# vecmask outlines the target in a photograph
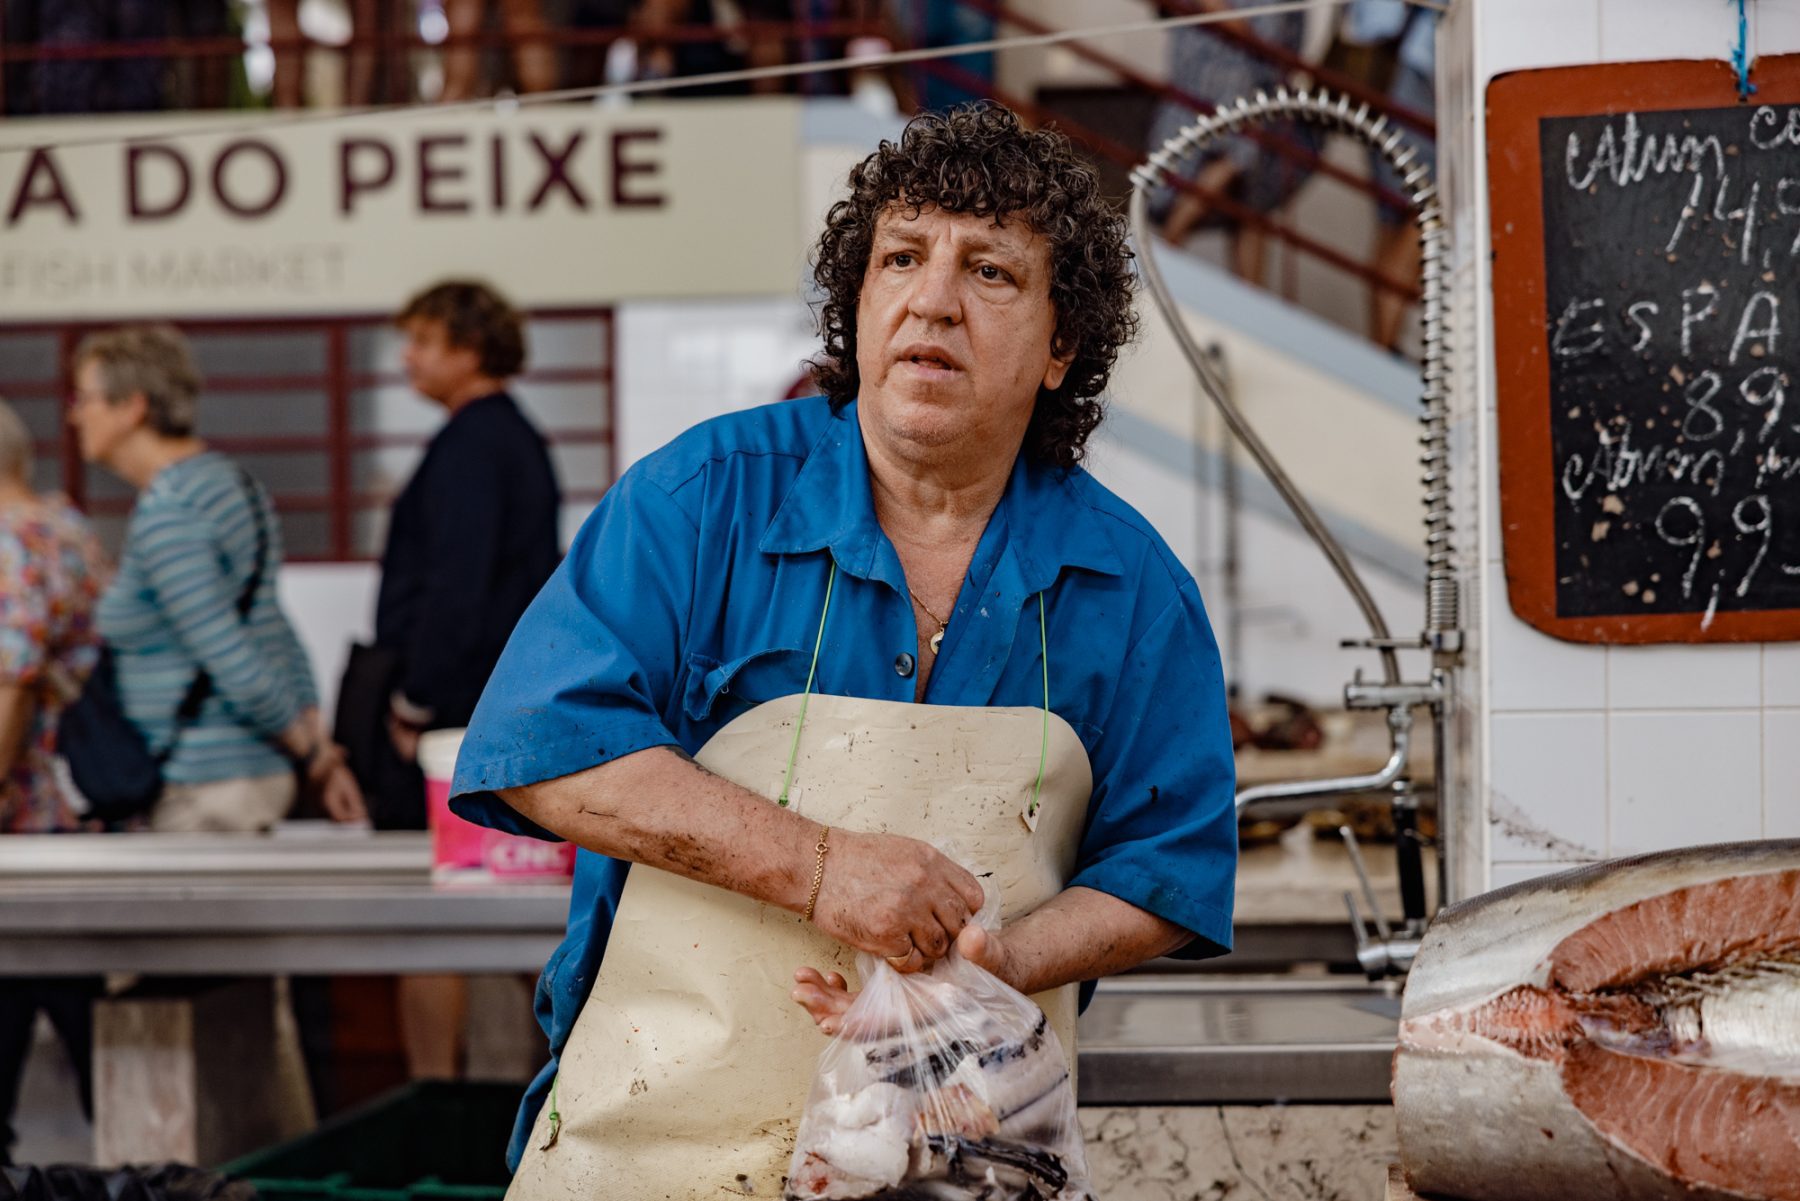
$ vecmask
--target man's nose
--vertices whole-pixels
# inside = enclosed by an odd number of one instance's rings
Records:
[[[945,321],[953,324],[961,320],[960,272],[954,260],[944,256],[935,256],[925,262],[913,277],[913,286],[908,298],[909,314],[929,322]]]

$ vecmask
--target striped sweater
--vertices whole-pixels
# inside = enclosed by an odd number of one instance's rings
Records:
[[[167,746],[174,735],[176,711],[198,668],[205,667],[214,687],[197,720],[184,728],[164,778],[175,783],[197,783],[274,774],[288,770],[288,762],[272,740],[305,708],[318,704],[308,659],[277,600],[276,579],[282,559],[279,525],[266,492],[257,484],[253,501],[235,464],[217,452],[206,452],[176,463],[160,472],[141,493],[130,516],[117,576],[98,607],[98,623],[105,641],[113,647],[123,708],[155,751]],[[263,573],[247,620],[240,620],[237,602],[255,567],[257,528],[252,502],[260,509],[269,542]]]

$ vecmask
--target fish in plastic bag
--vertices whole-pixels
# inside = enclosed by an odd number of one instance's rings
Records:
[[[840,1031],[824,1049],[799,1127],[784,1197],[793,1201],[1092,1201],[1072,1082],[1063,1048],[1039,1006],[954,950],[922,972],[902,975],[879,957],[858,956],[862,989],[843,1016]],[[991,902],[978,920],[990,930],[997,926]]]

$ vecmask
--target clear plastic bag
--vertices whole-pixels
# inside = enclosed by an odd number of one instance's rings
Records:
[[[862,987],[823,1053],[800,1124],[785,1193],[786,1201],[1092,1201],[1068,1061],[1059,1040],[1038,1005],[954,951],[923,972],[902,975],[879,957],[858,956]],[[995,930],[991,902],[977,921]]]

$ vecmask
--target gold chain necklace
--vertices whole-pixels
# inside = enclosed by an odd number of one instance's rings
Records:
[[[947,626],[947,619],[939,618],[908,585],[908,592],[914,602],[938,625],[938,629],[930,638],[928,644],[934,657],[938,654]]]

